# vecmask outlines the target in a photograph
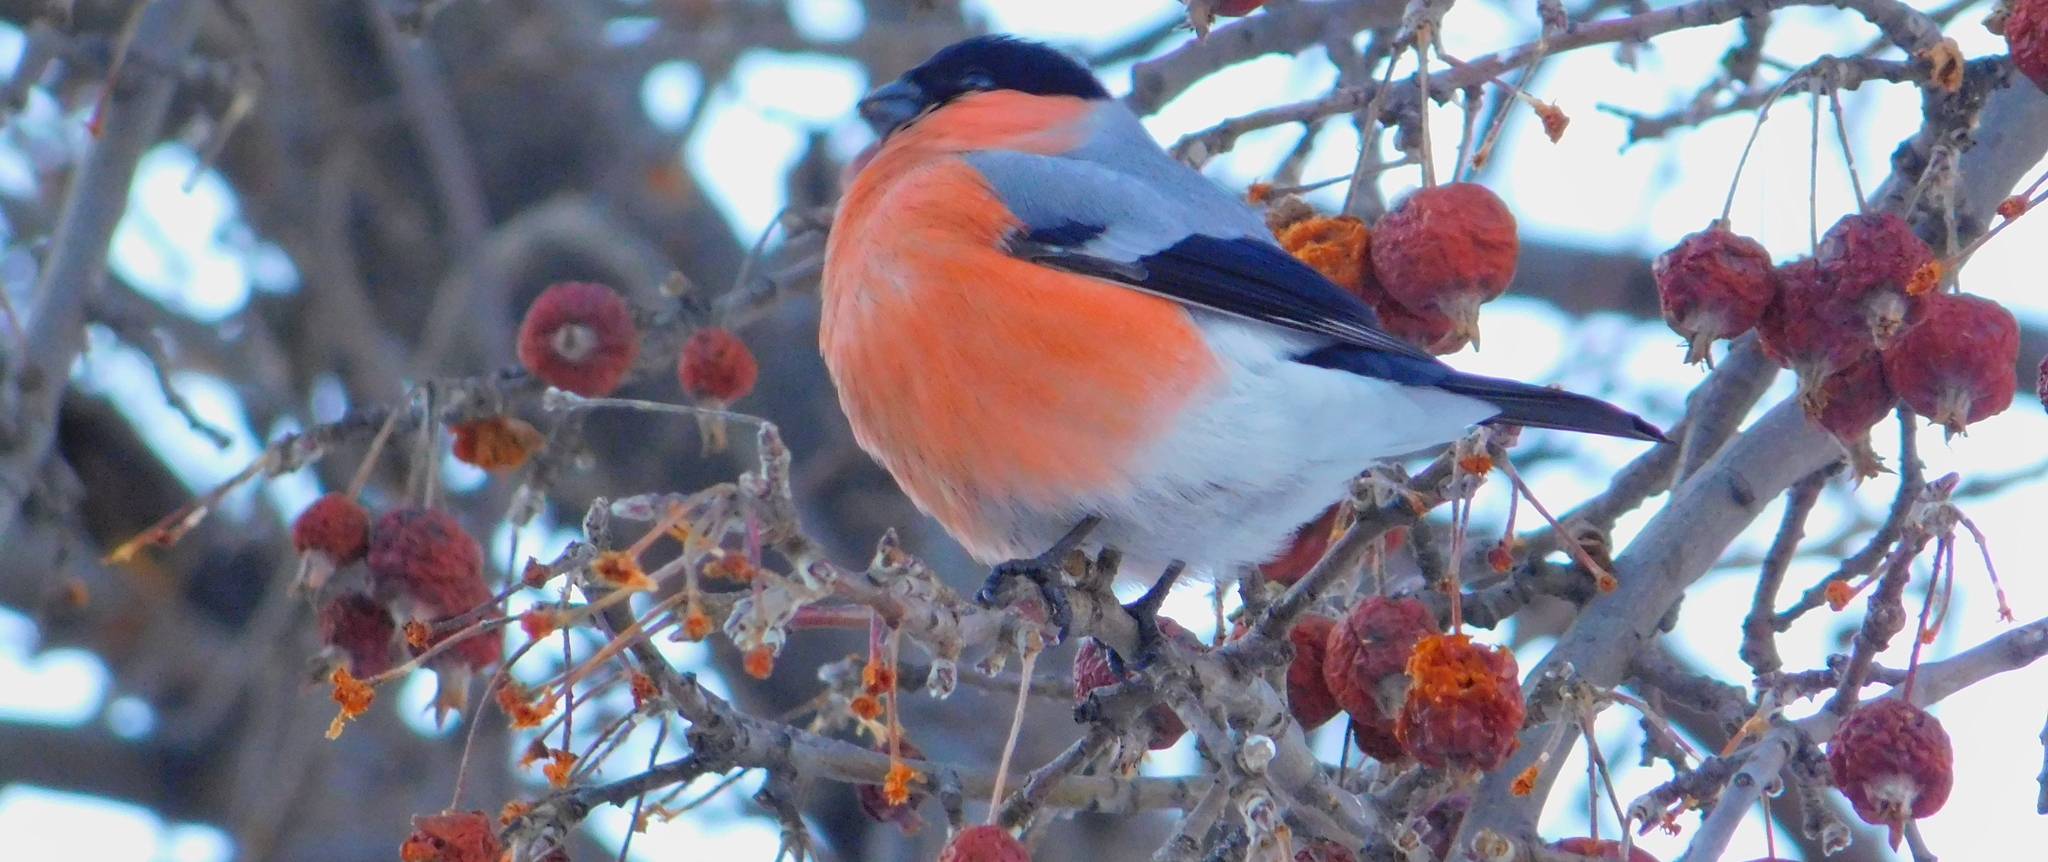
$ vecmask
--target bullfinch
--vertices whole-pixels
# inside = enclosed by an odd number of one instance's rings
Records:
[[[1374,310],[1277,246],[1259,211],[1166,153],[1087,68],[1048,46],[998,35],[954,43],[864,99],[858,108],[880,139],[850,179],[831,228],[822,277],[821,349],[858,444],[886,467],[913,501],[982,562],[1047,560],[1081,541],[1122,551],[1127,572],[1203,570],[1224,576],[1274,557],[1296,529],[1347,493],[1349,482],[1375,461],[1458,439],[1475,423],[1498,422],[1655,441],[1663,436],[1643,419],[1591,397],[1458,371],[1379,327]]]

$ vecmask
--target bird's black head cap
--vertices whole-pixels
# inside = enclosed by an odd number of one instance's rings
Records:
[[[927,61],[869,95],[860,105],[861,114],[882,137],[929,109],[973,92],[1006,90],[1044,96],[1071,96],[1086,99],[1107,99],[1110,94],[1088,68],[1058,50],[1041,43],[1000,35],[986,35],[969,38],[940,50]]]

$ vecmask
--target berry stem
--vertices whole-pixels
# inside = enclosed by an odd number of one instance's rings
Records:
[[[1387,57],[1387,67],[1378,86],[1362,114],[1364,119],[1359,127],[1360,139],[1360,152],[1351,175],[1345,198],[1340,213],[1356,214],[1355,204],[1359,201],[1361,185],[1376,178],[1377,172],[1369,176],[1368,166],[1375,162],[1379,144],[1378,133],[1376,127],[1380,122],[1380,112],[1386,96],[1391,89],[1391,83],[1397,64],[1398,54]],[[1383,170],[1392,165],[1382,165],[1379,170]]]
[[[407,390],[403,397],[390,409],[390,413],[369,445],[357,470],[347,488],[347,496],[351,499],[357,499],[366,485],[372,473],[379,454],[393,432],[400,416],[408,410],[419,390],[416,386]]]
[[[1811,125],[1810,138],[1809,183],[1809,219],[1810,253],[1818,255],[1818,165],[1820,125],[1819,94],[1817,90],[1812,93],[1810,104]]]
[[[1900,689],[1902,698],[1910,703],[1922,649],[1927,634],[1931,610],[1945,571],[1952,581],[1954,565],[1954,540],[1952,536],[1943,536],[1937,540],[1931,576],[1923,602],[1910,651],[1907,672]]]
[[[1868,207],[1855,163],[1851,146],[1846,130],[1846,126],[1838,89],[1831,85],[1828,88],[1828,97],[1849,177],[1859,213],[1867,211]]]
[[[1021,645],[1020,679],[1017,699],[1007,739],[996,772],[986,822],[994,825],[1001,805],[1010,766],[1020,734],[1036,661],[1040,650],[1035,648],[1037,638],[1035,633],[1026,633],[1027,642]]]
[[[1733,204],[1741,176],[1772,105],[1776,103],[1800,76],[1795,74],[1789,76],[1772,91],[1758,111],[1755,123],[1738,160],[1722,212],[1718,221],[1724,226],[1729,222]]]

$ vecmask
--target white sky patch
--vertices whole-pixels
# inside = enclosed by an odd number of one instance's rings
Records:
[[[765,818],[751,815],[744,806],[761,785],[760,772],[751,772],[692,814],[665,823],[656,817],[645,833],[634,835],[630,859],[640,862],[667,862],[671,860],[703,858],[740,859],[773,859],[780,845],[779,828]],[[599,841],[617,848],[625,836],[631,817],[630,807],[602,806],[592,810],[586,824]],[[678,801],[694,800],[717,784],[719,776],[704,776],[691,784]]]
[[[681,61],[668,61],[652,67],[642,80],[641,97],[642,107],[652,123],[658,128],[669,132],[680,132],[687,121],[692,107],[701,96],[703,84],[702,75],[694,64]]]
[[[39,638],[35,624],[28,616],[0,607],[0,722],[20,722],[70,726],[88,721],[99,711],[109,683],[109,674],[103,663],[89,651],[75,648],[62,648],[36,652]]]
[[[989,30],[1053,43],[1068,47],[1080,46],[1093,50],[1114,45],[1157,23],[1183,13],[1179,4],[1168,0],[1129,0],[1105,3],[1100,0],[1031,0],[1027,2],[1001,2],[997,0],[969,0],[963,4],[968,15],[981,17],[988,25]]]
[[[451,712],[445,720],[437,724],[433,705],[437,686],[437,675],[432,671],[421,669],[409,673],[399,688],[395,708],[400,719],[414,732],[427,737],[442,737],[466,726],[466,722],[475,718],[480,709],[490,709],[496,707],[480,707],[475,694],[482,688],[474,679],[471,685],[471,706],[466,717]]]
[[[142,439],[191,490],[205,491],[243,470],[261,451],[248,423],[239,399],[231,387],[213,375],[179,371],[170,378],[196,415],[231,438],[226,450],[192,428],[185,418],[167,404],[148,359],[140,350],[119,342],[110,331],[96,325],[89,328],[88,348],[73,367],[72,382],[84,393],[103,396],[138,429],[146,429]],[[252,489],[246,485],[227,496],[222,508],[238,517],[247,515]]]
[[[832,42],[849,40],[859,35],[865,24],[864,8],[855,0],[789,0],[788,6],[791,22],[799,34],[809,39]]]
[[[223,245],[224,231],[237,217],[237,204],[232,190],[216,170],[203,170],[189,192],[184,188],[198,162],[196,153],[180,143],[162,143],[145,153],[138,165],[127,211],[117,226],[109,253],[112,272],[141,292],[172,309],[204,322],[216,322],[241,309],[247,302],[250,285],[244,254]]]
[[[744,52],[734,65],[733,81],[737,82],[741,100],[773,116],[785,117],[792,122],[819,124],[836,123],[852,117],[855,105],[868,89],[865,67],[847,59],[815,54],[786,53],[757,49]]]
[[[825,129],[852,122],[853,107],[867,88],[864,71],[848,61],[821,56],[754,50],[743,55],[736,65],[733,84],[713,92],[697,132],[685,145],[685,161],[740,236],[757,236],[781,209],[786,199],[783,179],[806,145],[805,129]]]
[[[24,860],[91,860],[95,862],[228,862],[233,856],[232,842],[217,828],[195,824],[168,824],[145,808],[97,797],[14,783],[0,789],[0,835],[8,836],[8,858]]]

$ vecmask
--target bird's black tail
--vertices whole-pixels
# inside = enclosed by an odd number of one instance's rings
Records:
[[[1502,412],[1488,421],[1534,427],[1591,433],[1638,440],[1669,442],[1660,430],[1643,419],[1597,398],[1515,381],[1454,372],[1445,379],[1434,384],[1436,388],[1485,401],[1499,408]]]

